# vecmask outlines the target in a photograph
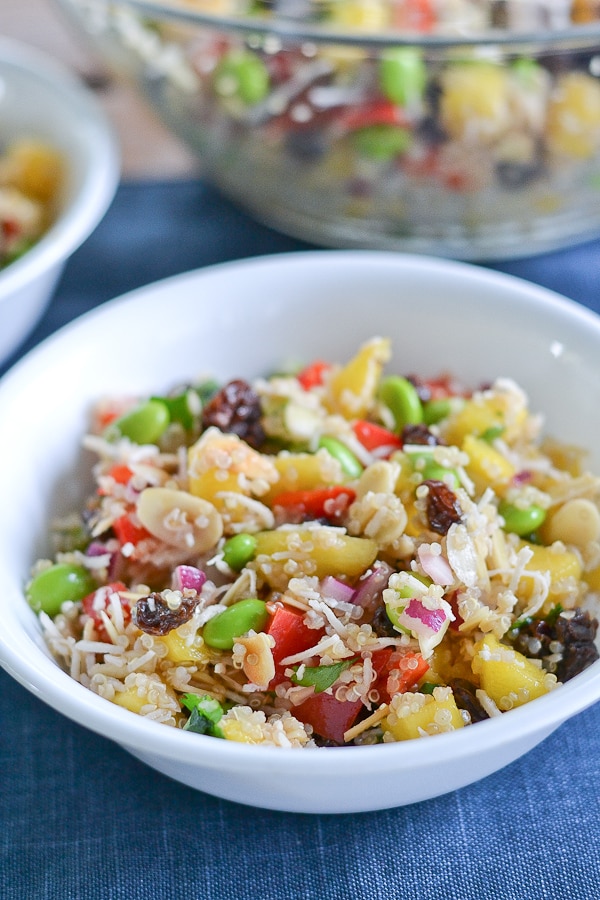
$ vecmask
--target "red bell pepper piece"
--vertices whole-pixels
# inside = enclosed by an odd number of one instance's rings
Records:
[[[403,654],[393,650],[383,662],[383,664],[376,667],[378,674],[377,680],[373,686],[379,693],[381,702],[388,702],[391,698],[387,685],[391,672],[395,670],[400,674],[398,686],[393,693],[403,693],[415,686],[429,669],[429,664],[420,654],[410,653]],[[403,660],[417,659],[417,665],[413,668],[407,668]],[[377,651],[381,654],[385,651]]]
[[[127,465],[118,463],[113,465],[107,474],[110,478],[111,476],[115,482],[122,485],[126,485],[132,477],[133,473]],[[98,495],[107,495],[108,491],[102,488],[98,488]]]
[[[112,526],[116,536],[122,546],[129,543],[136,545],[141,541],[153,536],[143,526],[139,526],[133,523],[129,515],[124,514],[113,522]]]
[[[276,673],[268,687],[272,688],[285,679],[284,671],[287,667],[281,664],[281,660],[290,656],[303,652],[316,645],[324,633],[322,629],[311,629],[304,623],[304,613],[294,611],[285,606],[276,608],[266,630],[275,640],[275,645],[272,650]]]
[[[348,131],[352,131],[375,125],[388,125],[409,126],[410,122],[402,108],[388,100],[383,99],[346,109],[339,117],[339,125]]]
[[[449,626],[450,630],[458,632],[464,621],[458,609],[458,591],[455,590],[445,597],[445,598],[450,605],[455,619],[450,621]]]
[[[348,487],[341,485],[330,486],[332,487],[282,492],[274,497],[271,503],[271,508],[279,507],[296,517],[303,517],[315,519],[326,518],[332,520],[338,519],[355,499],[356,495],[355,491]]]
[[[344,733],[353,726],[361,710],[365,708],[361,700],[351,701],[342,701],[337,699],[334,693],[323,692],[312,696],[296,707],[292,707],[292,714],[301,721],[312,726],[315,733],[324,739],[342,743],[344,739]],[[382,678],[384,686],[388,676],[386,668],[394,654],[393,648],[384,648],[372,654],[372,665],[378,677],[372,686],[380,691],[379,685]]]
[[[438,21],[434,7],[431,0],[410,0],[399,5],[394,5],[392,24],[398,28],[425,33],[431,31]]]
[[[387,429],[374,423],[364,420],[357,420],[352,427],[355,435],[362,445],[370,452],[385,450],[389,449],[389,453],[402,448],[403,443],[400,437]]]
[[[331,368],[331,364],[318,360],[307,366],[296,376],[303,389],[307,391],[322,384],[325,373]]]
[[[351,701],[339,701],[333,694],[321,693],[310,697],[301,704],[292,708],[291,712],[294,717],[305,724],[310,724],[317,735],[326,740],[330,740],[342,744],[344,740],[344,734],[354,723],[364,706],[361,700]]]
[[[113,478],[115,482],[123,485],[128,483],[133,474],[132,470],[125,464],[114,464],[109,471],[109,476]]]
[[[126,586],[123,582],[113,582],[100,588],[83,598],[82,603],[82,608],[85,614],[89,616],[93,621],[99,639],[110,642],[110,638],[105,628],[101,614],[101,610],[106,611],[109,606],[109,598],[112,593],[117,593],[128,590]],[[123,618],[126,625],[131,620],[131,607],[128,600],[120,596],[120,602],[123,613]]]

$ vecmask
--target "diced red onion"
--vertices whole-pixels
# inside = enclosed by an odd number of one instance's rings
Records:
[[[109,561],[107,567],[107,577],[110,582],[120,580],[120,574],[122,558],[115,550],[111,549],[104,543],[100,541],[92,541],[86,549],[86,555],[92,557],[109,556]]]
[[[419,600],[412,598],[402,614],[411,619],[416,620],[432,632],[436,633],[440,630],[447,620],[447,616],[443,609],[428,609]]]
[[[530,470],[523,470],[516,473],[512,478],[512,483],[517,486],[529,483],[532,480],[533,474]]]
[[[206,576],[204,572],[194,566],[186,565],[178,565],[173,572],[173,589],[182,591],[187,590],[194,590],[199,594],[206,580]]]
[[[93,557],[101,556],[110,553],[105,544],[99,541],[92,541],[86,549],[86,555]]]
[[[452,584],[454,580],[454,574],[446,558],[440,554],[435,554],[421,545],[417,552],[420,563],[424,571],[432,580],[436,584],[444,586]]]
[[[366,610],[374,610],[380,603],[382,599],[382,593],[387,588],[389,579],[394,570],[386,562],[379,562],[370,574],[362,578],[351,599],[352,603],[361,607]]]
[[[341,602],[351,602],[355,591],[352,587],[332,576],[326,576],[321,583],[321,593],[328,598]]]

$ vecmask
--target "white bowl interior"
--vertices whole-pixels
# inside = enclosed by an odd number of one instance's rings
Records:
[[[391,336],[394,354],[390,371],[431,375],[450,370],[474,386],[500,375],[513,377],[530,394],[532,408],[545,411],[549,434],[592,448],[590,465],[600,472],[595,413],[600,405],[600,319],[584,309],[545,290],[513,278],[457,263],[371,252],[320,251],[230,263],[173,278],[111,302],[62,330],[18,364],[0,383],[0,421],[19,423],[14,439],[5,446],[0,477],[0,564],[5,580],[0,597],[0,662],[22,683],[60,711],[118,741],[155,766],[194,786],[249,803],[310,812],[359,811],[411,802],[442,792],[431,787],[428,766],[438,766],[442,757],[455,759],[456,773],[447,790],[491,772],[530,748],[561,722],[600,697],[600,662],[548,698],[462,733],[400,745],[288,755],[285,751],[245,747],[190,735],[146,721],[91,694],[58,670],[46,652],[34,617],[22,595],[31,562],[45,550],[46,526],[52,514],[68,511],[84,495],[87,463],[79,449],[91,403],[102,395],[157,391],[204,374],[224,379],[265,374],[286,364],[320,358],[345,361],[368,336]],[[404,774],[396,789],[380,776],[348,795],[348,780],[360,772],[356,760],[376,753],[378,773]],[[279,773],[269,803],[262,793],[266,761],[271,773]],[[288,783],[291,770],[308,779],[300,795]],[[195,740],[194,763],[189,764],[190,739]],[[245,773],[242,790],[239,777],[240,765]],[[419,766],[414,780],[405,776]]]

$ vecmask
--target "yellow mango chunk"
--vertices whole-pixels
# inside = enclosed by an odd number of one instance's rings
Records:
[[[391,353],[390,339],[374,338],[362,346],[354,357],[342,368],[334,372],[328,385],[325,401],[331,410],[348,418],[363,418],[373,405],[383,366],[389,361]]]
[[[216,504],[217,493],[230,492],[259,497],[265,494],[278,477],[272,460],[256,451],[234,434],[225,434],[212,427],[206,431],[188,451],[188,473],[190,493]]]
[[[593,591],[600,591],[600,566],[599,566],[587,572],[582,575],[583,580],[588,584],[589,588]]]
[[[477,395],[465,402],[463,406],[451,415],[445,430],[445,438],[448,443],[460,446],[467,434],[479,437],[492,430],[502,429],[501,437],[510,442],[517,434],[526,417],[526,410],[524,406],[515,409],[511,395],[500,393],[495,393],[488,396],[484,394]]]
[[[382,0],[343,0],[345,1],[332,4],[330,8],[330,14],[331,23],[346,30],[378,33],[385,30],[389,22],[389,9],[387,3]]]
[[[547,113],[546,130],[547,143],[552,153],[579,159],[591,158],[600,146],[600,86],[595,78],[583,72],[575,71],[564,74],[559,80],[551,97]]]
[[[377,555],[377,544],[370,539],[349,536],[331,527],[320,526],[303,529],[286,529],[255,533],[256,545],[255,565],[270,586],[276,589],[285,589],[290,578],[305,575],[313,575],[320,579],[328,575],[345,576],[351,581],[363,574],[373,563]]]
[[[344,477],[341,465],[327,450],[321,449],[315,453],[299,453],[283,452],[273,459],[274,467],[279,477],[262,500],[268,504],[278,493],[300,490],[308,490],[340,484],[344,481]]]
[[[482,62],[466,62],[447,67],[442,78],[440,104],[440,117],[445,130],[455,139],[473,142],[489,143],[505,130],[510,120],[510,104],[509,83],[506,70],[492,63]]]
[[[582,572],[581,562],[576,554],[570,551],[558,549],[553,546],[536,545],[525,542],[534,554],[525,569],[531,570],[546,571],[550,573],[551,582],[556,583],[568,578],[580,579]]]
[[[134,713],[139,714],[144,706],[148,704],[148,698],[143,695],[141,697],[136,687],[131,687],[124,691],[115,693],[113,700],[115,704],[127,709]]]
[[[230,474],[217,469],[213,469],[190,478],[189,483],[190,493],[217,505],[216,501],[218,493],[227,492],[233,492],[246,494],[240,482],[239,475],[235,473]]]
[[[472,664],[473,673],[480,678],[481,688],[485,691],[502,711],[520,706],[549,692],[549,682],[552,678],[524,656],[507,645],[501,644],[495,636],[487,635],[474,646],[475,653]]]
[[[478,492],[482,493],[488,486],[497,490],[509,482],[516,472],[515,466],[486,441],[469,434],[463,439],[462,450],[469,455],[469,462],[465,467],[466,472],[473,481]]]
[[[190,643],[184,636],[179,633],[178,629],[174,629],[165,635],[155,640],[163,644],[167,649],[167,653],[166,658],[174,663],[195,662],[204,662],[207,658],[207,652],[202,641],[195,640]]]
[[[447,694],[445,698],[439,699],[432,695],[414,694],[404,694],[401,701],[382,723],[384,730],[390,733],[397,742],[451,731],[464,727],[464,721],[449,688],[436,688],[436,693]]]
[[[59,153],[52,148],[39,141],[23,139],[13,144],[8,150],[6,162],[10,181],[16,188],[29,197],[45,204],[51,202],[57,195],[63,176],[63,160]]]

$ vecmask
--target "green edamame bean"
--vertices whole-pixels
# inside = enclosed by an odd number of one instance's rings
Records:
[[[392,375],[383,379],[380,385],[379,394],[380,399],[390,410],[394,418],[397,432],[401,433],[404,426],[410,424],[419,424],[423,422],[423,407],[417,391],[413,384],[407,379],[401,376]]]
[[[520,508],[507,502],[501,502],[499,506],[499,513],[503,518],[505,523],[503,529],[508,532],[514,533],[520,536],[528,535],[538,529],[544,521],[546,517],[546,510],[535,504],[525,508]]]
[[[151,399],[141,403],[133,409],[114,421],[108,428],[105,433],[108,440],[115,440],[121,437],[125,437],[137,444],[153,444],[158,441],[170,423],[169,411],[165,403],[157,399]]]
[[[53,618],[59,613],[63,603],[68,601],[77,602],[95,590],[97,585],[87,569],[82,566],[61,563],[52,566],[36,575],[26,588],[26,597],[31,607],[37,612],[43,611]]]
[[[194,425],[195,419],[199,414],[201,410],[201,404],[196,393],[191,391],[185,391],[184,393],[171,397],[152,397],[151,400],[156,401],[165,405],[169,414],[169,422],[178,422],[185,430],[191,430]],[[194,402],[198,409],[196,410],[191,406]]]
[[[359,478],[363,471],[363,466],[355,455],[347,446],[337,439],[327,435],[323,435],[319,440],[318,444],[319,448],[325,448],[340,464],[344,475],[351,479]]]
[[[399,622],[399,617],[403,611],[403,607],[395,607],[386,603],[386,613],[393,626],[400,631],[404,633],[409,633],[409,630]],[[414,592],[409,585],[401,588],[396,592],[399,598],[409,600],[414,596]],[[411,573],[413,577],[428,587],[432,584],[431,579],[418,573]]]
[[[252,534],[246,533],[240,533],[228,539],[223,546],[223,558],[227,565],[235,571],[240,571],[255,555],[257,543],[256,539]]]
[[[412,135],[408,130],[400,126],[384,123],[379,123],[357,129],[353,134],[352,139],[357,153],[364,157],[384,162],[389,161],[405,152],[412,142]]]
[[[268,69],[260,57],[251,51],[245,50],[234,51],[222,58],[215,70],[213,83],[216,93],[225,98],[238,98],[248,105],[253,105],[264,99],[269,92],[270,80]]]
[[[236,638],[252,630],[259,632],[263,630],[269,618],[266,603],[258,599],[245,599],[234,604],[207,622],[202,633],[203,639],[208,646],[223,650],[232,649]]]
[[[378,70],[380,88],[385,97],[395,104],[406,106],[416,103],[422,98],[427,81],[427,70],[420,51],[413,47],[400,47],[387,50],[383,52],[379,62]]]
[[[431,400],[423,404],[423,421],[428,425],[436,424],[448,416],[451,411],[451,404],[449,400],[445,398],[441,399]]]
[[[515,60],[511,67],[511,73],[515,75],[525,89],[530,89],[539,85],[540,79],[544,77],[544,73],[543,69],[537,61],[532,58],[522,57]]]
[[[455,489],[459,487],[460,482],[457,474],[455,470],[441,465],[434,460],[428,459],[422,469],[420,470],[424,480],[434,480],[446,482],[450,487]]]

